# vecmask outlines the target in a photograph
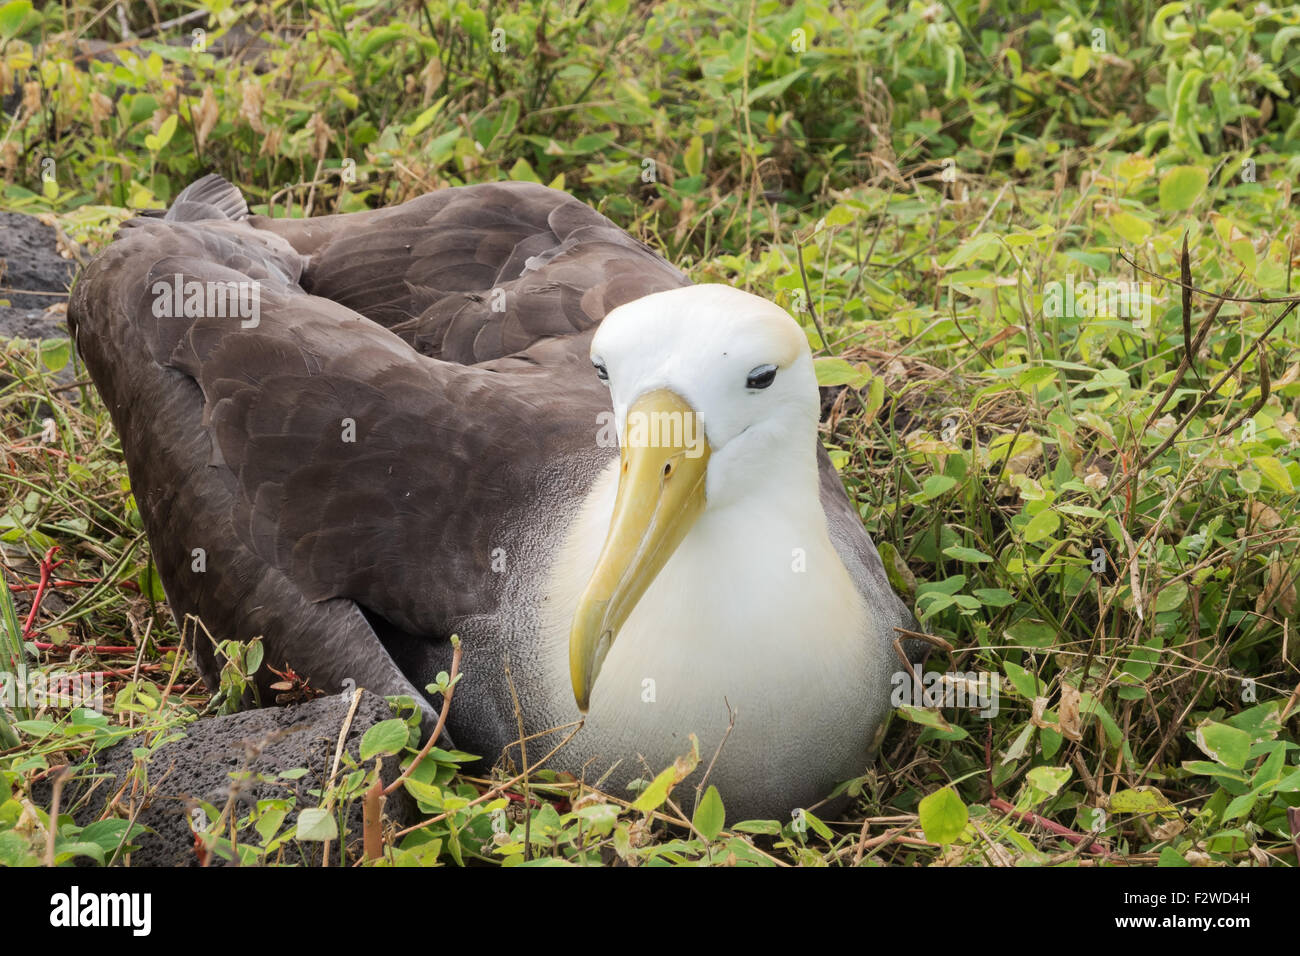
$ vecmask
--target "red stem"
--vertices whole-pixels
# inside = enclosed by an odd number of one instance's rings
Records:
[[[107,670],[84,672],[78,672],[77,677],[93,677],[97,676],[112,677],[125,677],[134,676],[135,669],[112,669]],[[162,665],[155,663],[141,665],[138,672],[152,672],[161,669]]]
[[[112,645],[72,644],[60,645],[46,642],[37,641],[32,643],[38,650],[47,651],[60,649],[69,650],[78,649],[107,654],[112,653],[127,653],[134,654],[139,648],[135,646],[127,645],[116,646]],[[178,652],[180,647],[171,647],[159,646],[154,649],[161,653]]]
[[[45,452],[50,454],[79,462],[83,462],[87,459],[81,455],[70,455],[61,449],[45,445],[31,446],[16,445],[9,448],[10,452],[20,453]]]
[[[25,641],[32,635],[34,622],[45,593],[49,585],[50,578],[53,570],[65,563],[66,559],[56,562],[52,560],[55,553],[61,549],[56,544],[48,550],[40,563],[40,578],[28,617],[24,624],[22,637]],[[11,660],[11,664],[16,665],[16,661]]]
[[[1019,820],[1040,826],[1054,834],[1076,845],[1086,841],[1088,845],[1084,851],[1095,855],[1112,856],[1110,852],[1094,845],[1096,838],[1095,834],[1083,835],[1032,812],[1016,811],[1012,805],[1003,800],[997,798],[989,800],[989,807],[1007,814]]]
[[[48,587],[57,588],[76,587],[99,584],[104,579],[62,579],[52,580],[48,583]],[[21,584],[9,586],[12,593],[20,593],[39,589],[40,584]],[[139,585],[132,581],[124,580],[115,583],[118,587],[129,590],[139,592]]]

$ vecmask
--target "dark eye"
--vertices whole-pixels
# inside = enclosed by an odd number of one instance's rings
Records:
[[[598,359],[593,359],[593,366],[599,379],[604,382],[608,382],[608,372],[604,362]]]
[[[764,389],[771,385],[777,372],[777,366],[768,364],[757,367],[750,372],[747,379],[746,386],[752,389]]]

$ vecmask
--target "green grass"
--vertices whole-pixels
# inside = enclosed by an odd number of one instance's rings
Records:
[[[867,525],[927,629],[953,646],[932,654],[927,670],[997,674],[1002,692],[996,717],[967,708],[905,706],[844,816],[722,826],[712,802],[657,782],[631,809],[541,773],[526,794],[554,799],[521,816],[486,781],[454,776],[455,755],[441,754],[411,787],[437,823],[395,842],[393,853],[408,862],[547,859],[640,863],[949,864],[1088,862],[1296,866],[1285,809],[1300,805],[1300,636],[1297,632],[1300,319],[1287,309],[1300,242],[1292,185],[1300,172],[1300,11],[1102,2],[1093,10],[1010,2],[855,6],[598,1],[586,4],[502,3],[486,14],[467,4],[213,5],[202,51],[146,39],[117,47],[121,63],[84,57],[75,38],[122,44],[115,21],[74,2],[24,16],[23,3],[0,4],[0,82],[30,94],[0,142],[3,206],[52,216],[69,238],[97,250],[129,207],[162,206],[196,175],[215,169],[239,184],[257,210],[287,216],[383,206],[443,186],[515,177],[563,186],[662,250],[697,280],[729,282],[781,302],[806,326],[830,409],[823,434]],[[180,638],[163,607],[108,416],[89,385],[52,393],[52,368],[71,357],[9,345],[0,402],[6,511],[0,522],[9,585],[31,585],[45,551],[60,545],[61,577],[89,581],[38,612],[30,669],[68,667],[72,644],[126,645],[121,655],[78,652],[71,667],[112,671],[108,726],[39,723],[58,714],[8,714],[19,747],[0,745],[0,852],[41,859],[39,838],[16,824],[33,779],[111,738],[115,727],[182,720],[207,698],[170,650]],[[1135,315],[1091,316],[1058,307],[1057,289],[1099,280],[1149,281]],[[209,50],[236,26],[262,35],[263,45],[234,59]],[[38,398],[53,412],[56,438],[42,444]],[[193,4],[158,3],[159,20],[185,15]],[[1042,823],[1099,839],[1087,850]],[[136,34],[154,22],[145,5],[133,5]],[[16,591],[16,622],[25,620],[31,591]],[[1179,288],[1184,240],[1193,295]]]

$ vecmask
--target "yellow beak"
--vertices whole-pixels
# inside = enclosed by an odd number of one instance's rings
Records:
[[[639,397],[628,410],[616,501],[607,537],[590,580],[578,604],[571,628],[569,649],[572,687],[579,710],[586,713],[597,675],[622,625],[704,509],[707,464],[710,452],[695,410],[676,393],[662,388]]]

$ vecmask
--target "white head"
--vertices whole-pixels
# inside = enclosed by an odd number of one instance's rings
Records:
[[[610,312],[594,335],[590,355],[598,373],[609,385],[621,443],[627,440],[628,412],[641,397],[663,388],[681,397],[697,417],[711,452],[706,489],[709,508],[734,503],[756,487],[791,478],[790,466],[798,464],[800,489],[785,488],[795,494],[807,493],[806,481],[816,481],[815,440],[820,405],[811,353],[803,330],[785,310],[765,299],[724,285],[706,284],[665,291],[633,301]]]
[[[611,311],[594,335],[590,354],[598,375],[609,384],[620,442],[620,469],[617,499],[600,558],[578,604],[570,634],[570,670],[577,704],[585,710],[598,671],[622,624],[673,553],[697,524],[701,532],[727,517],[784,517],[800,527],[826,530],[819,497],[816,444],[819,398],[810,350],[804,333],[787,312],[766,300],[724,285],[696,285],[647,296]]]

